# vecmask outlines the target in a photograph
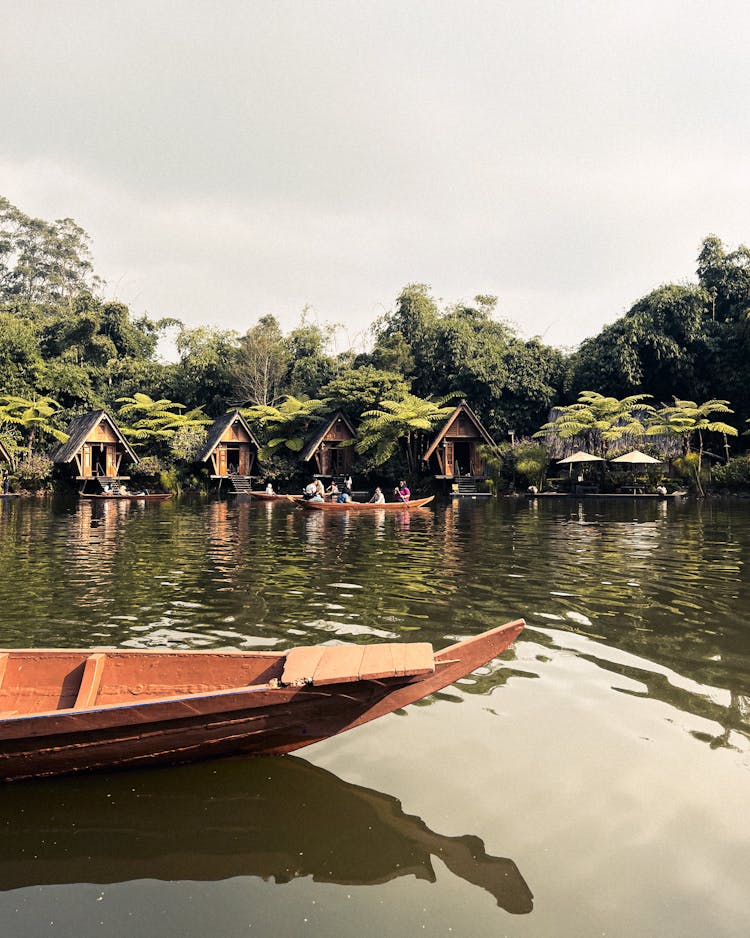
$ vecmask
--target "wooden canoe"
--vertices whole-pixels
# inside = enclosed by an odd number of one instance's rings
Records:
[[[277,501],[285,502],[289,500],[297,501],[302,499],[302,495],[289,495],[274,493],[275,494],[270,494],[263,491],[251,491],[250,494],[253,498],[260,500],[272,502]]]
[[[122,493],[117,494],[103,493],[80,493],[79,498],[107,501],[163,501],[173,498],[173,493],[128,494]]]
[[[193,761],[222,756],[287,753],[335,735],[406,706],[454,682],[504,651],[524,628],[524,621],[518,620],[434,652],[428,643],[400,643],[300,647],[284,652],[14,650],[0,651],[0,779],[9,780],[95,769]]]
[[[434,500],[435,495],[424,498],[405,502],[388,502],[380,504],[365,502],[358,502],[352,501],[343,503],[331,502],[316,502],[303,499],[297,502],[298,506],[304,509],[314,511],[342,511],[353,510],[357,511],[370,510],[414,510],[425,506]]]

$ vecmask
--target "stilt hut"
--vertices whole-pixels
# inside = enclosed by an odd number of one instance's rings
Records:
[[[435,479],[449,481],[457,485],[457,490],[468,490],[476,487],[476,482],[486,478],[485,461],[478,449],[483,444],[494,445],[494,441],[465,400],[461,401],[431,442],[423,457],[424,462],[433,470]]]
[[[198,462],[209,468],[212,479],[218,480],[220,490],[224,479],[229,481],[231,489],[237,492],[248,492],[251,487],[251,474],[256,465],[259,448],[259,444],[246,421],[239,411],[235,410],[219,417],[209,428],[207,442],[198,457]]]
[[[126,464],[138,464],[139,458],[122,434],[114,420],[104,409],[81,415],[73,419],[67,428],[68,441],[57,448],[52,457],[54,464],[75,473],[75,479],[81,483],[81,492],[88,488],[109,486],[109,491],[118,492],[121,482],[130,479],[121,473]]]
[[[337,411],[328,422],[322,425],[310,439],[302,454],[303,461],[311,467],[314,475],[326,478],[350,475],[353,463],[353,442],[356,438],[356,432],[350,422],[342,411]]]

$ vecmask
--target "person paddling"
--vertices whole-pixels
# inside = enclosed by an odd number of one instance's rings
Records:
[[[398,485],[394,491],[394,494],[403,502],[409,502],[411,493],[404,480],[401,480]]]

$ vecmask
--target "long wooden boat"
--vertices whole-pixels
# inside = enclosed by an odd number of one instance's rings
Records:
[[[357,511],[376,510],[408,511],[417,509],[425,506],[434,500],[435,495],[424,498],[410,501],[388,502],[380,504],[365,502],[358,502],[352,501],[343,503],[333,502],[317,502],[303,499],[296,503],[303,509],[314,511],[344,511],[353,510]]]
[[[406,706],[454,682],[504,651],[524,628],[524,621],[517,620],[435,652],[429,643],[415,643],[300,647],[284,652],[13,650],[0,652],[0,779],[9,780],[103,768],[193,761],[222,756],[287,753],[335,735]]]
[[[622,492],[612,493],[585,493],[553,492],[525,493],[528,499],[572,499],[579,500],[583,499],[592,500],[640,500],[651,501],[655,500],[662,501],[679,500],[687,497],[688,493],[684,491],[677,491],[665,494],[653,493],[626,493]]]
[[[80,498],[104,501],[146,501],[150,502],[163,501],[173,498],[173,493],[152,493],[148,494],[122,493],[79,493]]]
[[[289,500],[297,501],[302,500],[302,495],[290,495],[274,493],[270,494],[263,491],[253,491],[249,492],[251,496],[259,500],[272,502],[277,501],[285,502]]]

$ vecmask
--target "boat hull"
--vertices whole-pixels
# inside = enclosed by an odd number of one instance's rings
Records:
[[[302,500],[296,503],[303,509],[313,511],[380,511],[384,510],[395,511],[410,511],[424,507],[433,501],[435,496],[430,496],[425,498],[406,502],[389,502],[381,504],[366,502],[353,502],[339,503],[317,502]]]
[[[104,501],[141,501],[154,502],[170,500],[173,496],[173,493],[155,493],[142,495],[132,494],[80,493],[79,497],[85,499]]]
[[[140,700],[129,703],[16,715],[0,715],[0,779],[11,780],[99,769],[185,762],[228,756],[281,754],[297,750],[400,709],[454,682],[504,651],[521,632],[525,624],[520,619],[434,653],[434,671],[423,675],[347,681],[329,685],[276,686],[273,682],[213,692]],[[117,652],[119,656],[151,655],[151,668],[158,667],[158,657],[187,653]],[[277,671],[284,659],[284,654],[261,656]],[[220,657],[207,652],[192,652],[191,656]]]

